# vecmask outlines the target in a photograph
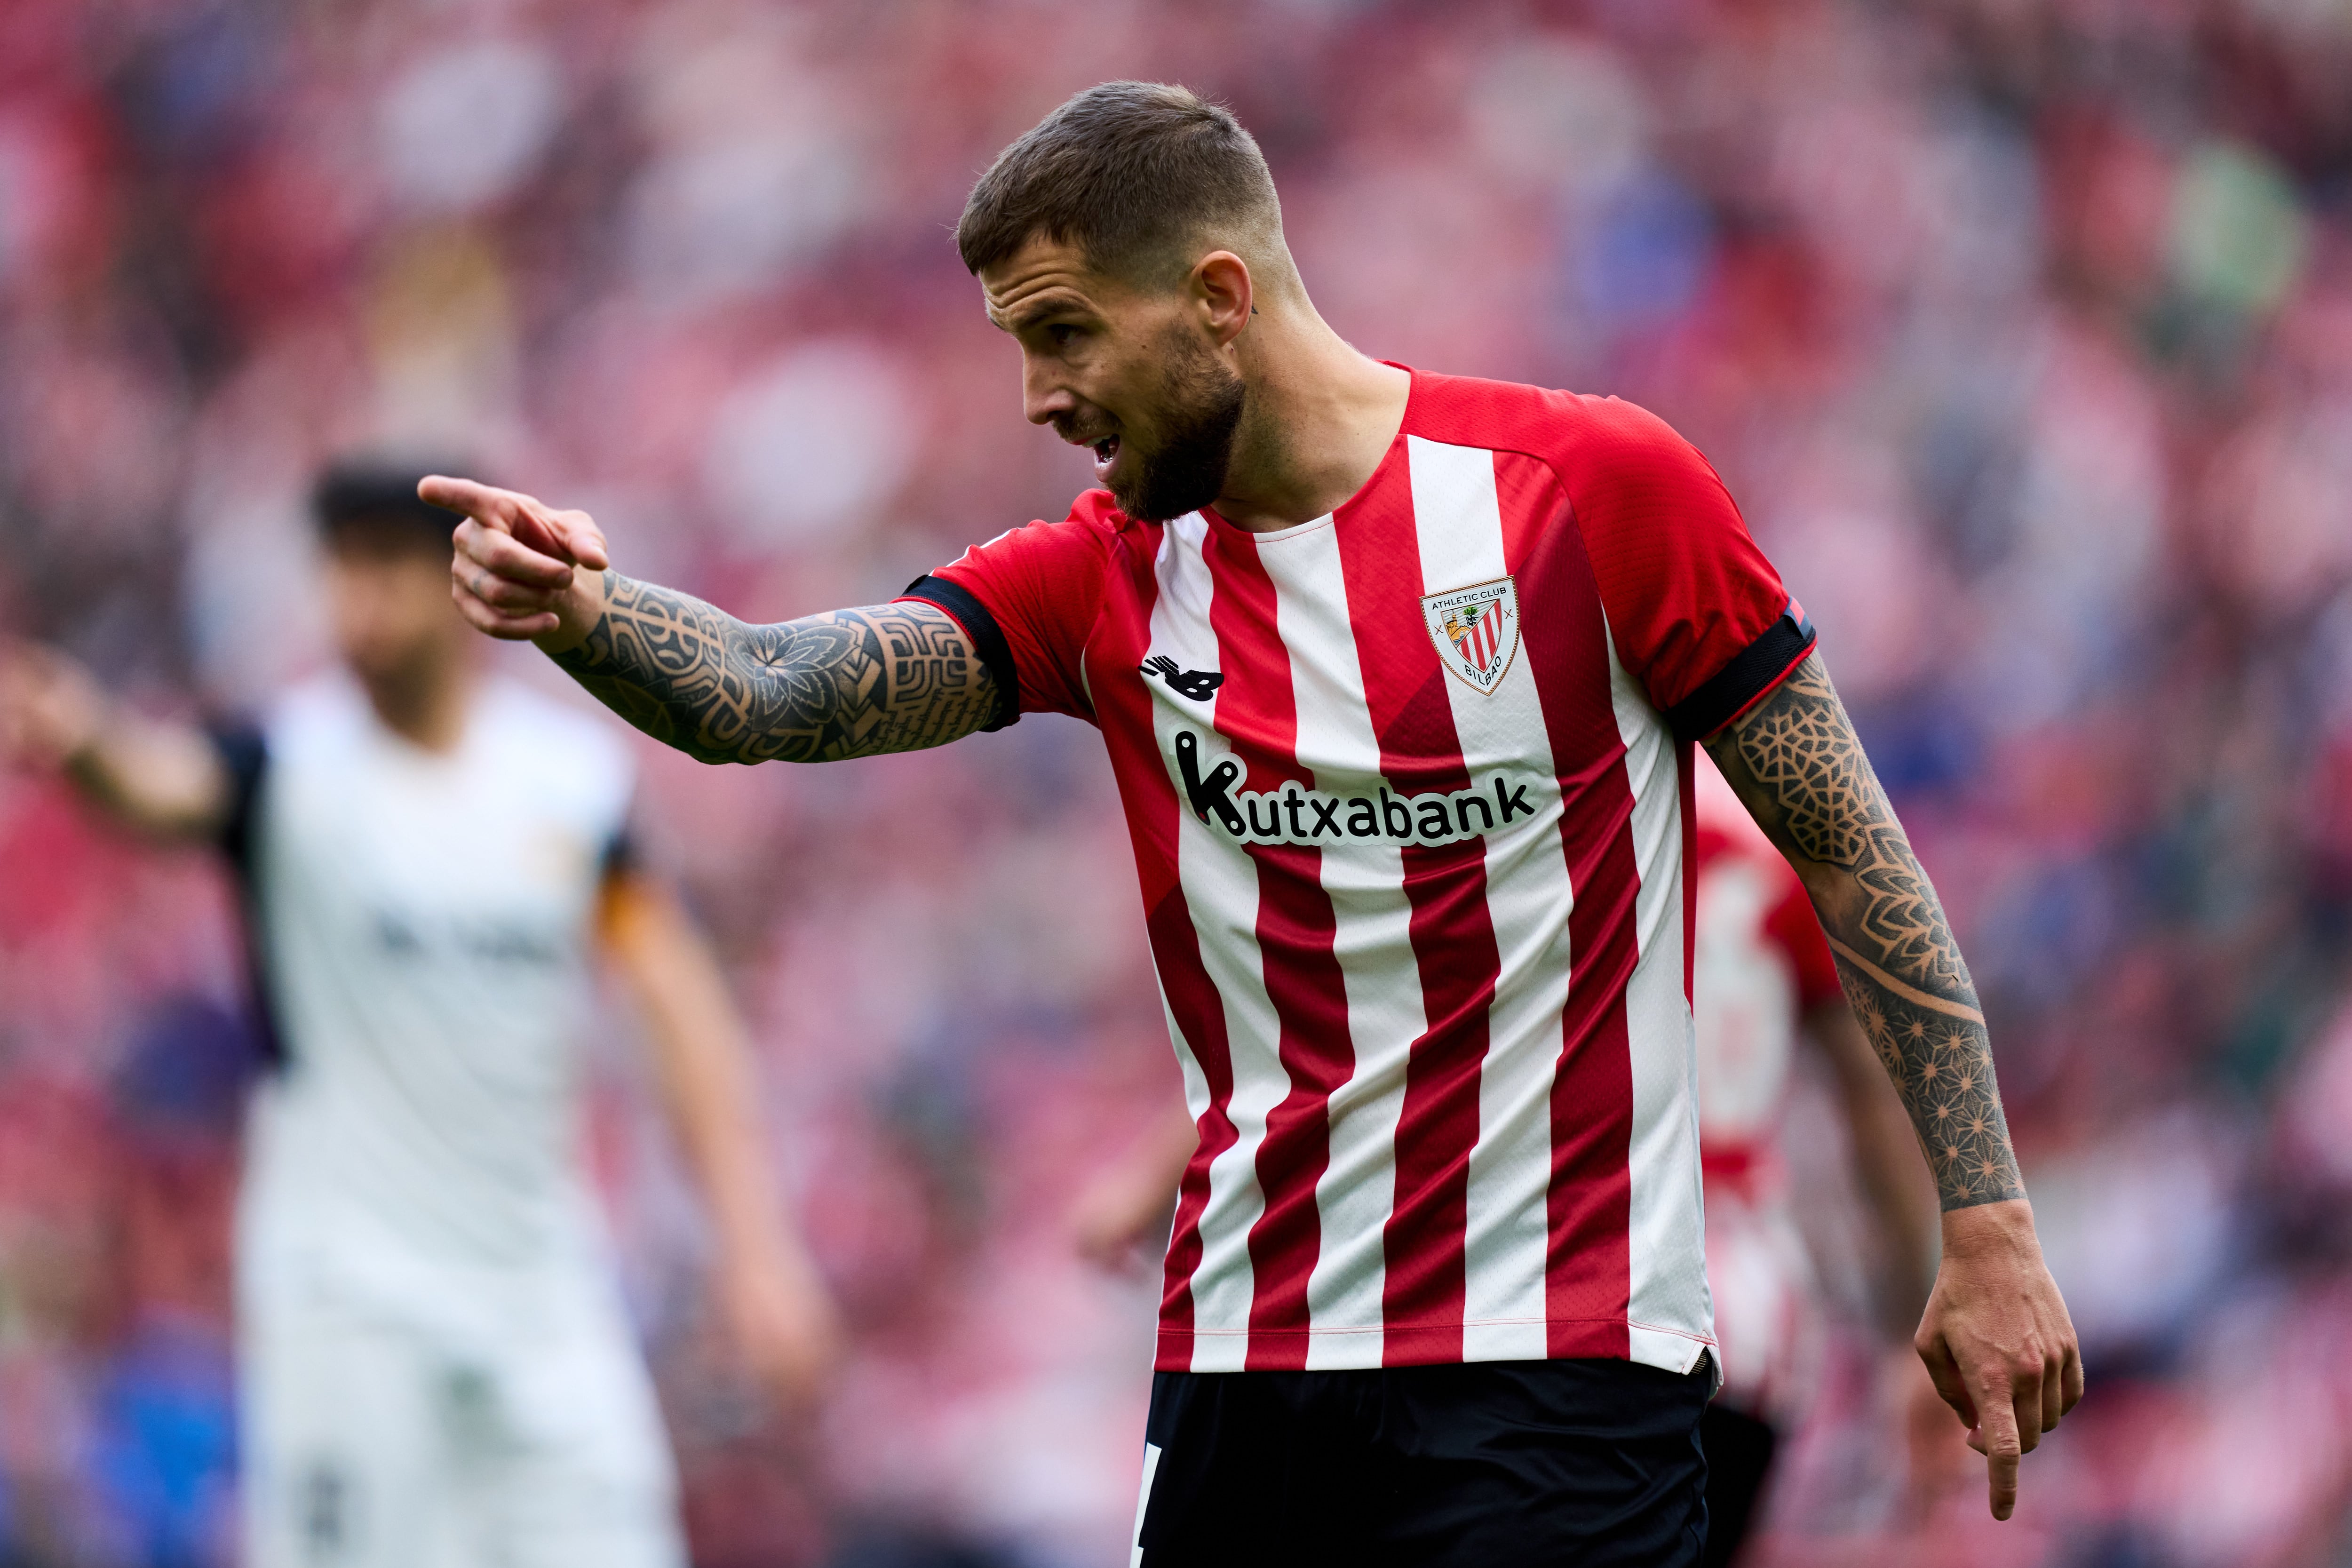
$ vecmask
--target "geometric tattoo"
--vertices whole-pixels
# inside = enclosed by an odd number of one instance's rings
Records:
[[[910,602],[838,611],[777,625],[749,625],[690,596],[606,572],[604,613],[584,643],[551,657],[584,689],[639,730],[706,763],[824,762],[935,746],[976,731],[993,720],[999,703],[995,681],[956,621],[932,605]]]
[[[1937,897],[1888,803],[1817,655],[1811,657],[1752,711],[1706,742],[1728,782],[1806,879],[1853,1014],[1894,1081],[1928,1157],[1945,1209],[2024,1196],[1996,1085],[1989,1040],[1978,996]]]

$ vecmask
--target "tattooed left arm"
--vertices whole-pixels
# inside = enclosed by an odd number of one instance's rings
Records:
[[[2042,1258],[2000,1101],[1981,1003],[1933,886],[1886,798],[1817,654],[1811,656],[1753,709],[1705,742],[1727,779],[1804,881],[1829,941],[1853,1013],[1902,1098],[1935,1178],[1944,1212],[1944,1262],[1915,1342],[1945,1397],[1971,1426],[1971,1443],[1990,1459],[1994,1513],[2006,1519],[2015,1497],[2017,1462],[2081,1395],[2082,1370],[2072,1321]]]

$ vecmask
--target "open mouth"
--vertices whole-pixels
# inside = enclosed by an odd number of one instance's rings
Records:
[[[1056,433],[1060,438],[1075,446],[1084,447],[1092,453],[1097,479],[1103,481],[1118,458],[1122,443],[1120,435],[1115,430],[1091,435],[1087,433],[1084,425],[1075,420],[1066,425],[1056,420]]]

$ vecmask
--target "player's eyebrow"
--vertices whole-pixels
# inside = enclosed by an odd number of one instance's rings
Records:
[[[1000,330],[1017,334],[1060,314],[1086,311],[1088,308],[1076,297],[1056,291],[1048,293],[1024,302],[1009,315],[992,310],[989,314]]]

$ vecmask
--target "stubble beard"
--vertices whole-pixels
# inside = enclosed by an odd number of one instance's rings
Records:
[[[1129,450],[1130,471],[1109,481],[1113,496],[1126,515],[1142,521],[1167,521],[1207,507],[1223,492],[1246,401],[1246,383],[1191,334],[1179,329],[1171,332],[1165,358],[1164,408],[1161,437],[1152,453]]]

